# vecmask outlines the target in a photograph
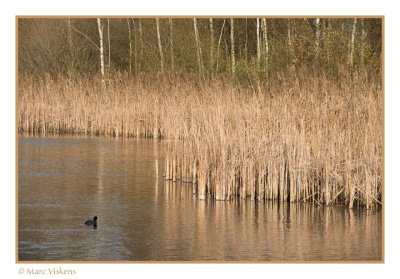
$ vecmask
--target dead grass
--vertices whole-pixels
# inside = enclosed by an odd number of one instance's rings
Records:
[[[286,201],[313,201],[319,204],[346,203],[351,207],[361,205],[370,208],[381,203],[383,164],[383,94],[379,82],[369,81],[365,74],[356,74],[351,77],[344,73],[338,81],[304,70],[294,73],[278,76],[264,85],[254,79],[250,85],[242,86],[236,81],[226,78],[202,80],[185,76],[170,76],[166,75],[142,76],[135,79],[121,74],[106,82],[106,88],[102,86],[100,81],[85,78],[72,82],[65,78],[36,80],[32,77],[21,77],[18,86],[18,130],[45,134],[65,132],[132,137],[147,137],[179,140],[169,142],[165,179],[178,180],[194,183],[195,192],[199,198],[211,197],[218,200],[228,200],[238,197],[259,200],[270,199]]]

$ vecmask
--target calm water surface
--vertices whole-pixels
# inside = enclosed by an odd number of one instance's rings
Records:
[[[19,260],[52,261],[191,261],[282,261],[357,260],[382,260],[382,215],[380,210],[368,211],[350,210],[344,207],[321,207],[304,203],[283,204],[272,202],[232,201],[228,202],[200,201],[191,195],[191,184],[166,183],[155,177],[155,163],[157,159],[162,173],[163,151],[166,145],[164,141],[73,136],[40,138],[20,135],[18,145],[18,248]],[[99,217],[97,229],[83,224],[95,215]]]

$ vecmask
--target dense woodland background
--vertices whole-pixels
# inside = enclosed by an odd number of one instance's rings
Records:
[[[97,18],[18,18],[18,61],[19,73],[40,76],[47,74],[54,76],[62,75],[71,78],[75,75],[101,76],[100,48],[103,44],[104,78],[111,77],[118,72],[126,72],[133,76],[143,73],[168,72],[208,75],[231,73],[240,78],[245,78],[256,73],[261,76],[299,67],[312,67],[321,72],[334,74],[342,69],[353,71],[361,68],[367,72],[370,77],[380,77],[382,45],[382,18],[212,18],[101,18],[99,27]],[[100,32],[103,38],[100,43]]]

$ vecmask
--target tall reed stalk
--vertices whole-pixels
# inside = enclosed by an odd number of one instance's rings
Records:
[[[371,208],[381,203],[383,164],[383,99],[380,82],[369,80],[366,74],[357,73],[350,77],[344,71],[337,80],[308,70],[302,70],[295,73],[277,75],[264,84],[256,78],[252,79],[250,85],[241,85],[232,78],[206,79],[199,80],[185,76],[162,74],[152,76],[143,75],[133,79],[125,74],[119,74],[102,86],[101,81],[83,77],[72,82],[65,77],[37,79],[27,76],[20,77],[18,85],[18,130],[45,134],[66,132],[86,134],[169,139],[164,179],[194,183],[193,191],[201,200],[209,197],[219,200],[248,197],[255,200],[310,201],[320,204],[344,203],[351,207],[360,205]]]

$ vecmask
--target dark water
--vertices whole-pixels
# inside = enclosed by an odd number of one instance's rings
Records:
[[[197,200],[192,196],[190,184],[165,183],[162,179],[157,180],[155,176],[155,160],[158,160],[162,174],[163,151],[166,143],[161,141],[88,137],[57,137],[39,138],[20,135],[18,149],[18,250],[19,260],[52,261],[187,261],[269,261],[382,260],[382,215],[380,210],[368,211],[349,210],[345,207],[322,207],[304,203],[282,204],[275,202],[262,203],[247,201],[214,202]],[[85,226],[83,222],[95,215],[99,216],[98,227]]]

